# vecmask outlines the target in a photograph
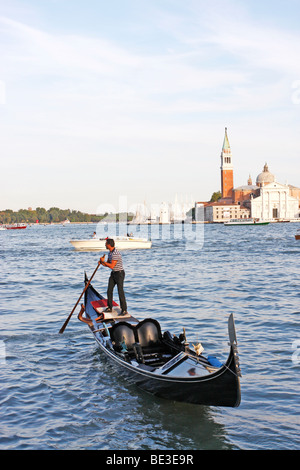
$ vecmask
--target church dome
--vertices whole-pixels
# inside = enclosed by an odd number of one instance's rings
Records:
[[[264,166],[263,172],[258,175],[256,181],[257,186],[263,186],[263,185],[271,183],[275,181],[275,176],[271,173],[269,172],[267,163]]]

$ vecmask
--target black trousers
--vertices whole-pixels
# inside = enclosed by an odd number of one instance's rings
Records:
[[[109,279],[107,293],[107,304],[109,308],[113,308],[113,290],[115,286],[116,285],[117,285],[120,304],[121,310],[123,311],[127,311],[127,305],[124,291],[124,287],[125,271],[123,270],[121,271],[112,271]]]

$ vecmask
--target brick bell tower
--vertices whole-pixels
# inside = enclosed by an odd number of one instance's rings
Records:
[[[228,200],[228,202],[232,202],[233,194],[233,169],[231,149],[229,143],[227,132],[227,128],[225,128],[225,134],[221,156],[221,187],[222,199]]]

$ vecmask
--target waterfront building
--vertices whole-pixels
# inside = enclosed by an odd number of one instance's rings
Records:
[[[260,188],[260,195],[257,197],[251,197],[251,213],[252,217],[271,221],[275,220],[279,221],[288,220],[293,220],[299,218],[299,200],[296,198],[291,196],[289,186],[275,182],[268,183]]]
[[[234,188],[234,171],[232,155],[228,137],[227,128],[225,128],[225,134],[221,154],[221,198],[215,202],[196,203],[204,205],[204,215],[205,221],[212,222],[224,222],[229,219],[234,218],[258,218],[270,221],[293,220],[300,219],[300,188],[278,182],[275,177],[269,170],[267,163],[265,164],[262,172],[257,176],[255,184],[252,183],[252,179],[250,174],[246,185]]]
[[[224,222],[230,219],[246,219],[250,217],[250,209],[245,206],[238,203],[227,203],[222,201],[220,202],[210,203],[206,203],[204,207],[204,215],[205,221],[210,222]]]
[[[254,188],[250,195],[251,217],[272,221],[293,220],[299,218],[300,189],[286,184],[279,183],[274,176],[269,170],[267,163],[265,163],[263,170],[256,178],[256,189]]]
[[[234,179],[234,171],[232,154],[227,132],[227,128],[225,128],[225,134],[221,154],[221,164],[220,168],[221,172],[221,198],[215,202],[204,202],[204,220],[208,222],[224,222],[232,218],[250,218],[250,209],[243,204],[243,199],[235,198]]]
[[[243,203],[249,201],[250,197],[255,195],[258,196],[259,194],[259,188],[258,186],[253,184],[250,174],[247,183],[247,185],[243,185],[233,189],[233,202],[236,203]]]

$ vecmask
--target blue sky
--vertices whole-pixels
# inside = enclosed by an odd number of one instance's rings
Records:
[[[0,1],[0,115],[1,163],[0,208],[57,207],[96,212],[100,205],[109,204],[117,210],[120,196],[127,198],[128,206],[144,202],[150,205],[179,198],[201,201],[209,199],[212,193],[220,189],[220,155],[226,126],[233,155],[235,187],[246,184],[249,174],[255,179],[266,161],[279,182],[300,186],[299,154],[300,92],[300,4],[298,0],[253,2],[249,0],[240,1],[166,0],[38,0]]]

